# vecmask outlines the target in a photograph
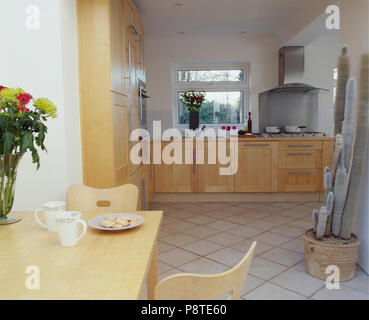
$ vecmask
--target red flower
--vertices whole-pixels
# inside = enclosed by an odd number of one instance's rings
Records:
[[[27,108],[23,105],[18,106],[16,107],[17,111],[26,112],[27,113],[31,110]]]
[[[0,84],[0,92],[3,88],[4,89],[8,87],[2,86]]]
[[[24,94],[19,94],[17,97],[18,101],[22,104],[20,105],[25,105],[29,103],[32,98],[33,98],[32,95],[31,95],[27,93],[22,93]]]

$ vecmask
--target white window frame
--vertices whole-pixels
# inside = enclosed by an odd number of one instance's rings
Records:
[[[178,124],[178,107],[179,101],[178,94],[179,92],[193,89],[200,91],[216,92],[229,91],[239,91],[244,92],[244,110],[243,114],[244,118],[240,124],[230,124],[226,123],[222,124],[206,124],[207,127],[214,128],[216,129],[225,125],[240,125],[246,122],[248,117],[248,113],[251,109],[251,82],[250,63],[223,64],[219,63],[203,64],[172,64],[172,117],[173,127],[183,130],[188,128],[188,124]],[[242,69],[244,73],[242,82],[222,82],[218,81],[204,82],[180,82],[178,79],[178,71],[185,70],[233,70],[236,69]]]

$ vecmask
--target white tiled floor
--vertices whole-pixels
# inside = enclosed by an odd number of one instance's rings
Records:
[[[303,242],[301,235],[303,230],[311,227],[311,209],[320,207],[319,203],[280,203],[153,203],[150,210],[164,210],[163,224],[159,238],[158,248],[159,270],[159,279],[178,273],[197,273],[206,274],[219,273],[229,269],[238,263],[247,251],[253,240],[258,241],[255,255],[243,291],[242,299],[286,299],[290,300],[313,299],[364,299],[369,300],[369,277],[358,267],[357,275],[353,280],[341,284],[341,290],[329,290],[325,288],[325,282],[312,277],[305,272]]]

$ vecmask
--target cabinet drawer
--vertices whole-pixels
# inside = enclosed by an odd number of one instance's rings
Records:
[[[279,170],[279,174],[278,189],[279,192],[317,192],[321,191],[321,169],[290,169],[288,170]]]
[[[321,150],[313,150],[315,149],[305,150],[307,149],[301,150],[298,149],[294,150],[279,150],[279,169],[297,169],[304,168],[317,169],[322,167],[322,157]]]
[[[322,148],[322,142],[320,141],[304,141],[300,140],[302,141],[283,141],[279,142],[279,150],[297,150],[295,149],[321,150]]]

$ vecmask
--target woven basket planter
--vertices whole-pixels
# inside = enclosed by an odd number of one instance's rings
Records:
[[[345,245],[337,245],[327,244],[317,240],[309,238],[305,234],[312,230],[306,230],[303,235],[304,239],[304,245],[306,269],[309,274],[319,279],[326,280],[328,276],[325,271],[328,266],[334,265],[338,267],[340,271],[340,281],[343,282],[351,280],[355,275],[355,271],[358,254],[358,250],[360,243],[359,238],[355,233],[356,241]]]

